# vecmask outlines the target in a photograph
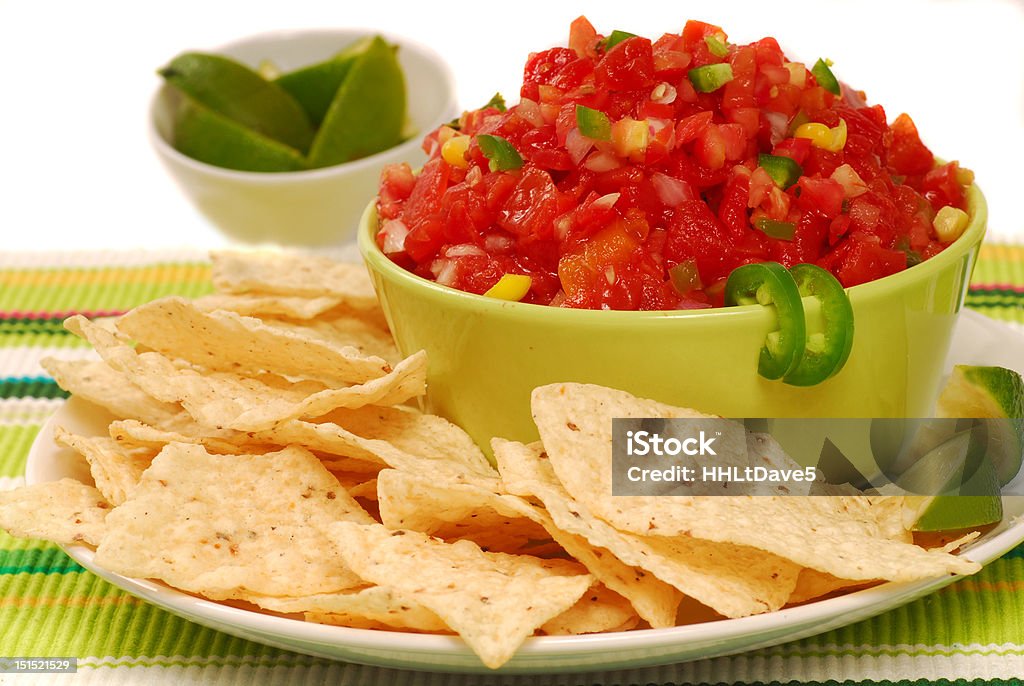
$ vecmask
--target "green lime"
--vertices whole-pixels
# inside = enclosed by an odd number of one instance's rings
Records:
[[[924,455],[898,479],[898,486],[918,495],[907,495],[904,506],[904,523],[911,531],[944,531],[982,526],[1000,521],[1003,513],[999,481],[994,465],[985,455],[985,442],[983,432],[969,429],[957,434]]]
[[[182,153],[200,161],[220,167],[244,171],[273,172],[295,171],[307,169],[307,163],[299,151],[275,140],[262,135],[184,96],[176,113],[173,146]]]
[[[325,117],[333,99],[357,58],[365,52],[372,42],[372,37],[365,37],[354,42],[328,60],[289,72],[276,77],[275,82],[286,91],[301,105],[315,126],[319,126]]]
[[[303,152],[308,150],[314,135],[313,128],[303,108],[283,89],[242,64],[222,56],[200,53],[183,53],[172,60],[169,65],[158,71],[166,81],[212,111],[266,136]]]
[[[404,77],[394,50],[378,35],[353,63],[346,78],[336,93],[310,149],[309,158],[312,167],[330,166],[373,154],[389,148],[401,142],[406,109],[406,99]]]
[[[957,365],[938,400],[938,416],[943,417],[961,417],[1003,419],[1007,421],[987,422],[989,457],[995,465],[1000,483],[1004,485],[1013,480],[1020,471],[1024,457],[1024,381],[1018,372],[1001,367]]]

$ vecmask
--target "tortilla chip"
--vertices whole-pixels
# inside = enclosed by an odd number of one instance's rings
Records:
[[[286,317],[301,320],[312,319],[340,305],[342,299],[331,296],[324,296],[307,298],[257,294],[234,295],[226,294],[212,294],[192,300],[195,307],[203,311],[209,312],[217,310],[224,310],[234,312],[240,315],[257,317],[272,316]]]
[[[545,623],[539,630],[546,635],[577,635],[593,633],[629,630],[637,625],[639,619],[631,604],[623,597],[601,585],[597,585],[589,590],[573,607]]]
[[[791,562],[749,547],[700,540],[687,536],[665,537],[641,536],[619,531],[593,515],[584,502],[572,498],[558,481],[550,463],[539,443],[528,445],[495,439],[492,443],[504,484],[511,492],[540,499],[557,526],[588,541],[592,545],[608,551],[624,563],[644,570],[727,617],[739,617],[778,609],[785,604],[795,584],[800,568]],[[671,619],[662,613],[656,625],[648,616],[654,609],[637,607],[638,613],[654,626],[670,626],[674,624],[677,601],[671,607]],[[606,582],[610,587],[628,597],[626,593]]]
[[[886,537],[866,497],[836,496],[798,497],[770,496],[744,497],[612,497],[611,418],[616,417],[676,417],[697,415],[692,411],[638,398],[621,391],[585,384],[555,384],[535,389],[531,408],[553,468],[568,493],[599,517],[621,530],[654,537],[692,536],[704,540],[760,549],[837,577],[858,580],[883,579],[906,581],[957,573],[968,574],[981,569],[977,563],[940,552],[930,552]]]
[[[152,397],[165,402],[179,402],[196,421],[208,427],[253,431],[266,430],[287,419],[322,415],[340,407],[360,407],[370,404],[390,405],[404,402],[424,392],[426,361],[425,353],[421,352],[406,359],[387,375],[363,384],[337,389],[327,389],[315,382],[289,383],[266,376],[257,379],[224,372],[205,372],[175,364],[158,352],[138,353],[123,341],[79,315],[66,320],[65,327],[89,341],[111,367],[120,371]]]
[[[342,263],[324,257],[306,254],[275,252],[225,252],[211,252],[213,265],[212,280],[218,291],[231,294],[259,293],[305,297],[331,296],[358,310],[373,310],[379,305],[372,284],[364,264]]]
[[[54,438],[57,443],[67,446],[82,455],[87,461],[96,486],[106,501],[116,507],[126,501],[139,482],[143,473],[150,465],[156,452],[148,449],[130,450],[108,437],[91,437],[76,435],[57,425],[54,430]]]
[[[240,454],[248,452],[267,452],[257,450],[258,444],[247,440],[248,434],[226,430],[206,429],[194,423],[190,426],[182,426],[179,431],[168,431],[133,420],[118,420],[110,424],[108,428],[110,438],[122,446],[129,448],[148,448],[157,452],[170,442],[201,444],[210,452],[222,454]]]
[[[838,578],[830,574],[811,569],[803,569],[800,573],[795,587],[787,603],[791,605],[802,603],[822,597],[841,590],[857,587],[861,587],[872,582],[858,581]]]
[[[0,492],[0,527],[15,537],[47,539],[61,545],[98,544],[106,529],[105,520],[112,509],[97,489],[74,480],[65,478],[59,481],[41,483]]]
[[[80,398],[106,409],[119,418],[137,419],[148,424],[166,426],[175,423],[182,412],[179,405],[154,399],[128,380],[127,376],[100,360],[62,360],[54,358],[44,358],[40,364],[61,388]]]
[[[546,511],[522,498],[492,491],[494,485],[438,483],[433,477],[386,469],[378,479],[381,519],[388,528],[411,528],[452,540],[465,537],[487,550],[541,554],[535,547],[545,533],[600,581],[629,600],[643,618],[656,628],[672,626],[681,594],[672,587],[639,569],[625,564],[605,549],[594,547],[583,538],[560,528]],[[510,526],[516,517],[525,518],[543,527],[543,531]]]
[[[123,315],[118,323],[118,330],[155,351],[171,357],[183,359],[209,370],[238,373],[268,371],[280,375],[312,379],[329,384],[363,383],[384,375],[392,369],[383,358],[365,355],[350,345],[338,345],[321,337],[314,338],[304,334],[303,327],[272,326],[252,317],[244,317],[228,311],[204,312],[188,301],[178,297],[167,297],[140,306]]]
[[[422,631],[443,632],[451,631],[446,624],[433,612],[414,600],[388,587],[375,586],[347,592],[282,598],[266,596],[250,595],[246,599],[262,608],[281,613],[325,614],[331,616],[330,624],[363,627],[371,623],[395,629],[410,629]]]
[[[357,574],[368,581],[391,588],[430,609],[465,640],[487,667],[496,668],[505,663],[528,636],[547,621],[569,609],[591,586],[593,578],[590,574],[564,575],[568,568],[558,561],[483,552],[474,544],[464,541],[450,545],[417,532],[391,531],[381,525],[361,525],[348,522],[340,522],[330,526],[330,532],[345,560]]]
[[[343,317],[338,319],[295,322],[269,319],[263,321],[267,327],[305,338],[317,340],[338,348],[352,347],[365,357],[372,356],[383,359],[392,365],[401,360],[402,356],[398,350],[390,333],[385,329],[356,317]]]
[[[211,456],[201,446],[171,443],[154,460],[127,502],[111,512],[95,557],[97,565],[127,576],[160,579],[174,586],[215,599],[239,598],[249,594],[272,595],[304,595],[339,591],[365,584],[344,563],[326,538],[324,527],[338,520],[367,523],[373,521],[310,452],[295,447],[264,455]]]

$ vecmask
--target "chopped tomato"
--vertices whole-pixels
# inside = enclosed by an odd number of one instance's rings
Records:
[[[938,166],[909,116],[901,115],[889,127],[883,107],[867,104],[865,94],[844,84],[840,97],[819,86],[810,71],[793,66],[772,37],[745,45],[731,44],[720,27],[690,20],[680,34],[666,33],[654,41],[620,32],[609,42],[582,16],[571,24],[568,45],[531,54],[524,68],[520,103],[503,112],[493,105],[472,111],[426,135],[423,146],[430,158],[417,176],[407,165],[391,165],[382,170],[377,207],[382,228],[377,241],[393,261],[423,277],[473,293],[484,293],[506,273],[531,276],[526,303],[601,309],[682,309],[722,305],[725,280],[734,268],[751,262],[814,263],[834,273],[846,287],[882,278],[943,250],[931,222],[942,206],[965,207],[964,186],[971,174],[954,163]],[[698,287],[677,288],[671,277],[673,267],[691,262],[700,276]],[[441,148],[456,135],[470,137],[456,165],[446,160]],[[707,67],[718,74],[714,80],[691,81],[691,70]]]

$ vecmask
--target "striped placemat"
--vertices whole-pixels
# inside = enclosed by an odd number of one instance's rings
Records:
[[[203,628],[135,599],[81,568],[52,544],[11,538],[0,531],[0,656],[77,656],[77,675],[0,675],[0,683],[178,684],[325,683],[357,686],[406,683],[436,686],[545,684],[552,686],[774,683],[1019,684],[1024,672],[1024,545],[974,576],[882,616],[808,639],[740,655],[656,668],[608,673],[516,677],[447,675],[396,671],[329,661],[280,650]],[[64,331],[60,323],[70,312],[98,316],[117,314],[143,302],[169,294],[196,296],[208,291],[209,269],[200,254],[110,253],[40,254],[30,256],[0,255],[0,490],[20,486],[26,455],[39,428],[66,396],[40,368],[39,359],[54,354],[69,357],[87,354],[84,345]],[[983,247],[966,304],[982,313],[1024,328],[1024,246],[988,245]]]

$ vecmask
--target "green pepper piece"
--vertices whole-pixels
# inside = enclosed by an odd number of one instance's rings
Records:
[[[769,237],[781,240],[790,241],[794,240],[795,231],[796,227],[794,223],[790,222],[774,220],[766,217],[763,217],[756,220],[755,224],[759,230]]]
[[[807,113],[800,109],[794,116],[791,121],[787,130],[787,135],[791,137],[793,136],[798,128],[804,124],[811,122],[811,120]]]
[[[481,151],[488,160],[491,171],[504,171],[518,169],[523,166],[523,160],[518,152],[507,139],[499,136],[484,134],[478,134],[476,138]]]
[[[695,290],[699,290],[703,287],[699,272],[697,268],[696,261],[692,259],[688,259],[670,268],[669,273],[672,285],[680,295],[685,295]]]
[[[784,383],[796,386],[811,386],[822,382],[838,373],[845,364],[852,350],[854,330],[854,314],[848,295],[836,277],[826,270],[813,264],[799,264],[793,266],[790,271],[801,295],[816,298],[820,303],[820,316],[823,323],[823,332],[812,332],[808,329],[806,345],[798,365],[783,377]]]
[[[577,104],[575,109],[577,125],[582,135],[595,140],[607,141],[611,139],[611,122],[607,115],[598,110]]]
[[[733,79],[733,72],[731,66],[726,63],[721,63],[717,64],[711,64],[689,70],[688,76],[695,89],[700,92],[709,93],[718,89]]]
[[[841,91],[839,83],[830,68],[831,60],[819,59],[811,69],[812,76],[814,76],[818,84],[826,90],[836,95],[840,95]]]
[[[486,104],[481,109],[492,107],[503,113],[507,110],[505,99],[500,92],[496,92]]]
[[[603,47],[606,52],[619,43],[631,37],[636,37],[637,34],[619,30],[616,29],[607,37],[603,40]]]
[[[796,182],[802,174],[802,167],[794,160],[785,156],[778,156],[766,154],[759,154],[758,159],[758,165],[764,169],[778,186],[784,190],[786,190]]]
[[[704,40],[711,54],[722,59],[728,56],[728,46],[725,42],[714,36],[706,36]]]
[[[778,330],[769,333],[759,354],[758,373],[769,380],[783,378],[798,366],[805,344],[805,319],[800,294],[793,276],[780,264],[773,262],[764,262],[740,266],[730,273],[725,285],[725,304],[730,305],[758,303],[762,305],[775,307]]]

